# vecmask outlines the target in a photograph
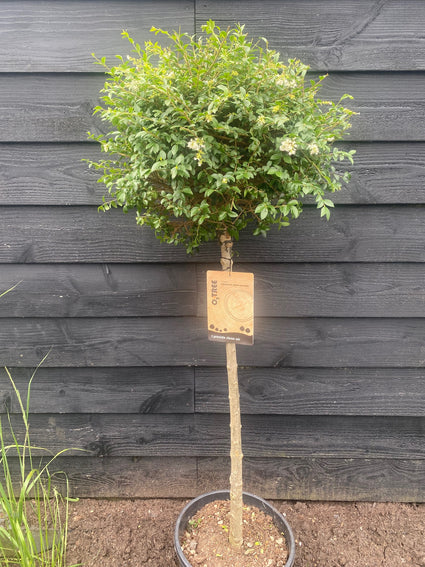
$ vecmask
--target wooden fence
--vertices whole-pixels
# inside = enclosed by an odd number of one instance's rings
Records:
[[[91,52],[109,59],[128,50],[119,33],[125,29],[140,42],[151,38],[151,25],[195,33],[208,18],[225,27],[241,21],[251,36],[266,36],[284,58],[297,57],[310,65],[312,73],[329,72],[321,96],[336,99],[346,92],[354,96],[352,108],[359,112],[345,146],[358,150],[350,186],[334,198],[337,205],[328,223],[311,207],[292,226],[265,239],[243,236],[237,246],[237,269],[256,273],[256,345],[239,349],[246,488],[268,498],[425,501],[425,107],[425,3],[420,0],[232,0],[124,0],[2,0],[0,14],[0,291],[20,282],[16,289],[0,299],[0,366],[7,365],[22,391],[37,363],[49,352],[33,383],[30,418],[33,442],[56,452],[66,447],[83,448],[86,452],[70,451],[58,464],[69,472],[73,493],[80,496],[192,496],[206,490],[227,487],[229,438],[223,345],[208,343],[205,316],[204,271],[218,267],[219,245],[211,244],[191,258],[182,249],[159,244],[149,231],[137,227],[132,214],[97,212],[103,190],[81,159],[99,156],[97,145],[87,141],[87,130],[100,131],[103,127],[92,114],[104,77],[92,61]],[[17,431],[21,429],[16,401],[5,373],[0,371],[2,411],[11,410]]]

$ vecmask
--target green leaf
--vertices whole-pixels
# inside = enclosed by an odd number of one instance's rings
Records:
[[[321,217],[323,217],[325,216],[327,220],[330,220],[330,213],[329,209],[325,206],[324,205],[321,209]]]
[[[269,213],[268,206],[265,202],[261,203],[256,207],[255,212],[256,213],[260,215],[260,219],[263,220],[267,217]]]
[[[261,210],[260,215],[261,220],[264,220],[268,215],[268,211],[267,207],[266,207]]]

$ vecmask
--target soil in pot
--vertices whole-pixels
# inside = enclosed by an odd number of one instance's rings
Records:
[[[190,521],[181,543],[185,556],[194,566],[207,567],[234,567],[240,565],[244,567],[283,567],[286,563],[288,556],[285,537],[274,524],[270,516],[254,506],[243,506],[243,534],[244,540],[241,548],[237,549],[230,547],[228,539],[230,504],[229,500],[216,500],[207,504],[197,512]]]

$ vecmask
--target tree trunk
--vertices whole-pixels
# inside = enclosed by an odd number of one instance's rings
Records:
[[[240,402],[237,366],[236,348],[236,344],[232,342],[226,342],[226,354],[228,381],[228,389],[230,410],[231,462],[230,487],[230,513],[229,542],[231,546],[237,547],[241,547],[243,539],[242,532],[242,516],[243,496],[242,463],[243,455],[242,451],[241,430]],[[221,235],[220,239],[221,249],[221,265],[223,270],[228,270],[231,272],[233,263],[232,258],[232,247],[233,243],[230,236],[226,233]]]

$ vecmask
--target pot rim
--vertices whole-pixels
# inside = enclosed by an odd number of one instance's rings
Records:
[[[180,540],[181,535],[187,524],[186,517],[190,511],[192,516],[194,514],[206,504],[215,500],[226,500],[230,499],[230,490],[215,490],[198,496],[187,503],[180,513],[176,522],[174,533],[174,546],[180,562],[186,567],[192,567],[192,564],[187,560],[181,547]],[[249,500],[253,501],[248,504],[263,508],[266,513],[270,513],[274,519],[278,518],[283,524],[285,537],[288,550],[288,559],[283,567],[292,567],[295,557],[295,540],[290,526],[285,517],[267,501],[260,497],[251,493],[243,492],[243,498]],[[185,523],[183,527],[183,520]]]

